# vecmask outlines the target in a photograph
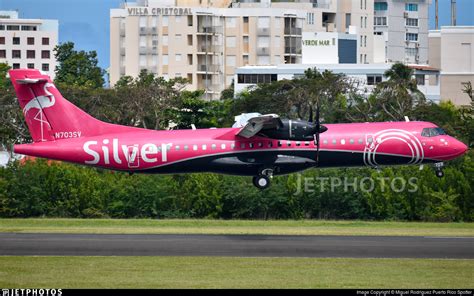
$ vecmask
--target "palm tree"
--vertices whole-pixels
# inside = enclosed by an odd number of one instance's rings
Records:
[[[384,76],[388,78],[388,80],[378,84],[374,91],[374,94],[377,99],[377,103],[390,120],[403,120],[404,116],[408,116],[415,106],[426,103],[426,99],[423,93],[419,90],[418,90],[416,81],[413,77],[413,70],[401,63],[395,63],[391,68],[384,73]]]

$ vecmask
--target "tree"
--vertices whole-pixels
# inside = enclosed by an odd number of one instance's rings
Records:
[[[377,98],[377,104],[380,109],[384,111],[385,116],[384,120],[393,120],[398,121],[404,119],[404,116],[408,116],[415,106],[421,105],[426,102],[426,98],[417,87],[416,80],[412,78],[413,70],[401,63],[396,63],[388,70],[383,74],[389,79],[378,84],[373,93]]]
[[[92,88],[99,88],[103,86],[104,82],[104,70],[98,67],[97,51],[91,51],[87,52],[83,51],[75,51],[73,42],[67,42],[56,46],[54,50],[58,65],[55,70],[56,75],[55,82],[58,83],[62,83],[70,85],[81,86]]]

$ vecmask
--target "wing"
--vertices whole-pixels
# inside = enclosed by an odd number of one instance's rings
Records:
[[[284,126],[282,122],[278,115],[274,114],[268,114],[266,115],[259,115],[252,117],[248,119],[246,124],[240,129],[237,135],[246,138],[250,138],[258,133],[263,130],[273,129],[277,129]]]

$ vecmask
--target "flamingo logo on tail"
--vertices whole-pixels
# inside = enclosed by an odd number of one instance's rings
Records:
[[[44,132],[43,123],[47,124],[51,129],[51,126],[48,121],[44,119],[43,109],[52,107],[55,104],[56,100],[53,94],[48,91],[46,88],[51,87],[55,88],[55,85],[51,83],[46,83],[43,88],[46,95],[35,97],[27,103],[23,109],[23,112],[26,118],[26,115],[30,109],[36,109],[38,110],[33,119],[40,122],[41,132],[41,141],[47,141],[44,137]]]

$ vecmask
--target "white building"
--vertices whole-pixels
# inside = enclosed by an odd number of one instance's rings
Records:
[[[428,19],[429,6],[432,0],[375,0],[374,5],[374,63],[399,62],[414,64],[428,64]]]
[[[321,72],[328,70],[339,74],[343,74],[357,82],[361,93],[368,95],[372,92],[376,84],[386,80],[384,76],[385,71],[391,68],[392,64],[300,64],[286,65],[285,64],[274,66],[247,66],[236,69],[236,73],[234,77],[234,96],[247,89],[251,89],[260,83],[267,83],[287,79],[289,80],[303,76],[305,71],[310,68],[315,68]],[[425,95],[427,99],[437,103],[440,98],[439,70],[427,66],[413,65],[409,65],[414,71],[414,78],[416,78],[419,90]]]
[[[450,100],[457,105],[469,105],[471,102],[467,94],[463,93],[463,83],[471,82],[474,86],[474,26],[444,26],[439,30],[432,30],[429,34],[429,58],[430,66],[437,68],[441,70],[441,100]]]
[[[54,79],[55,75],[55,69],[57,64],[53,50],[58,43],[58,20],[28,19],[19,19],[17,11],[0,11],[0,63],[7,63],[14,69],[22,68],[39,69]]]

